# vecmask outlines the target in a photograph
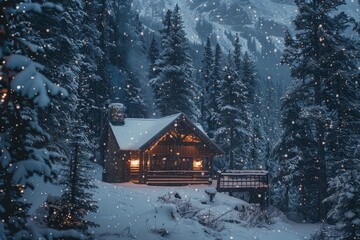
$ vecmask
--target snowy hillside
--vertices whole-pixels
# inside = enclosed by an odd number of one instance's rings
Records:
[[[187,37],[191,43],[199,44],[203,44],[208,36],[211,36],[213,42],[218,41],[226,54],[232,47],[233,36],[239,32],[242,46],[242,51],[250,51],[257,62],[257,66],[261,76],[275,76],[279,79],[289,79],[289,75],[286,68],[279,66],[281,53],[284,48],[283,41],[284,31],[293,29],[292,22],[296,15],[296,8],[292,0],[186,0],[182,1],[176,0],[133,0],[133,8],[139,13],[146,28],[155,33],[161,26],[161,20],[164,14],[167,9],[172,9],[176,3],[179,4],[183,17]],[[348,4],[341,9],[358,19],[359,13],[359,6],[355,0],[347,0]]]
[[[154,22],[160,22],[166,9],[173,9],[174,5],[178,3],[182,12],[188,39],[192,42],[197,43],[203,43],[208,35],[204,35],[203,29],[197,27],[206,21],[212,29],[207,31],[216,37],[216,38],[227,51],[231,46],[231,40],[225,32],[240,32],[243,50],[247,50],[252,40],[260,42],[255,49],[260,52],[264,37],[270,43],[272,43],[280,49],[277,50],[282,50],[282,45],[277,44],[283,39],[284,31],[288,29],[292,31],[292,21],[296,14],[296,8],[292,0],[188,0],[184,1],[172,0],[134,0],[133,7],[145,19],[144,25],[153,30]],[[353,0],[347,0],[348,4],[342,9],[357,19],[359,14],[358,4]]]
[[[103,240],[120,239],[133,239],[150,240],[169,239],[173,240],[188,239],[198,240],[209,239],[232,239],[251,240],[255,239],[268,240],[298,240],[305,239],[316,230],[318,224],[297,224],[287,220],[279,214],[271,220],[273,224],[266,224],[261,227],[250,227],[251,223],[255,218],[251,216],[249,211],[250,205],[242,200],[218,193],[212,203],[205,191],[211,191],[208,185],[197,185],[181,187],[165,187],[138,185],[132,183],[112,184],[105,183],[99,180],[101,175],[101,168],[97,166],[92,176],[96,178],[95,182],[98,187],[95,191],[94,200],[98,201],[99,208],[96,214],[88,214],[87,219],[100,224],[100,228],[90,229],[94,234],[95,239]],[[26,200],[34,204],[31,213],[35,214],[37,206],[41,205],[46,199],[49,194],[57,196],[61,195],[61,188],[50,184],[44,184],[35,177],[36,187],[35,191],[29,191],[26,195]],[[158,201],[161,196],[162,200]]]

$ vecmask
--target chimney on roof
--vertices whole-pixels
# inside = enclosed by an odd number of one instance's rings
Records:
[[[125,110],[126,110],[125,106],[121,103],[111,103],[109,106],[109,121],[114,125],[124,125],[125,123]]]

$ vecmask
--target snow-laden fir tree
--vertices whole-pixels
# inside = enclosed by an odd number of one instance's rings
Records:
[[[309,97],[314,100],[309,102],[303,107],[308,109],[308,117],[313,123],[312,129],[314,129],[316,144],[316,154],[314,157],[312,165],[319,165],[319,170],[316,176],[319,180],[319,184],[316,188],[319,196],[318,211],[318,216],[323,219],[326,214],[325,206],[322,202],[326,197],[327,181],[325,151],[325,124],[323,120],[327,117],[324,107],[324,102],[322,90],[326,74],[327,69],[324,68],[324,62],[328,63],[330,59],[325,59],[326,49],[322,44],[323,39],[319,31],[319,27],[326,26],[329,24],[330,17],[329,15],[330,9],[324,5],[329,5],[329,1],[311,1],[307,2],[302,0],[298,0],[296,3],[299,12],[294,21],[296,28],[296,36],[294,40],[287,32],[285,43],[286,48],[283,57],[283,63],[288,64],[294,81],[300,81],[303,86],[301,89],[310,90]]]
[[[249,113],[249,130],[251,133],[249,140],[249,154],[244,164],[246,168],[251,169],[265,169],[266,161],[265,155],[266,149],[266,137],[263,124],[263,119],[259,116],[262,116],[260,109],[260,97],[256,90],[258,86],[258,80],[256,74],[255,64],[251,58],[250,54],[246,51],[242,59],[241,70],[241,79],[244,84],[247,93],[246,97],[247,101],[246,106]]]
[[[136,35],[137,35],[139,40],[139,44],[141,48],[144,52],[145,54],[146,50],[146,46],[144,36],[144,29],[142,21],[141,21],[138,13],[136,13],[133,19],[133,23]]]
[[[302,109],[303,100],[308,98],[309,92],[299,91],[299,84],[293,83],[292,87],[288,90],[282,100],[282,119],[283,133],[274,148],[273,152],[279,169],[273,179],[273,191],[275,192],[276,206],[286,213],[291,213],[292,217],[299,221],[317,221],[317,213],[312,210],[317,207],[318,201],[317,193],[312,190],[317,190],[318,179],[316,178],[317,166],[311,163],[312,159],[314,158],[316,142],[310,127],[311,123],[303,116]]]
[[[0,237],[4,239],[37,239],[49,236],[50,230],[53,237],[65,237],[69,236],[80,237],[68,232],[62,233],[48,229],[39,229],[28,221],[28,212],[31,205],[22,199],[24,192],[34,187],[28,177],[39,175],[45,180],[52,180],[54,175],[52,168],[53,161],[60,155],[45,148],[44,142],[49,140],[49,136],[38,123],[37,112],[38,108],[44,108],[48,106],[52,97],[58,95],[67,96],[66,90],[54,84],[40,72],[44,70],[43,66],[31,59],[30,55],[42,52],[43,48],[29,41],[36,35],[27,24],[23,25],[31,17],[32,13],[41,13],[45,8],[53,11],[62,10],[60,6],[49,3],[40,4],[34,3],[24,3],[16,1],[4,1],[0,4],[2,15],[0,23],[1,32],[0,45],[1,52],[0,81],[0,92],[1,96],[0,105],[0,185],[1,192],[0,197]]]
[[[186,38],[182,19],[179,7],[176,5],[173,11],[167,11],[167,12],[163,21],[164,27],[161,31],[162,36],[160,56],[156,63],[157,69],[159,69],[159,73],[157,77],[151,80],[151,85],[154,91],[156,108],[160,111],[163,116],[172,114],[182,112],[195,121],[198,119],[199,111],[195,102],[197,95],[198,88],[196,83],[194,82],[192,62],[188,53],[188,43]]]
[[[241,68],[242,70],[242,80],[247,90],[247,99],[248,103],[252,110],[253,111],[254,111],[253,107],[259,100],[256,92],[258,79],[257,79],[256,75],[255,64],[250,55],[250,54],[246,51],[243,57],[242,62]]]
[[[91,87],[98,85],[96,82],[102,80],[97,76],[96,57],[101,56],[102,52],[96,46],[97,40],[96,29],[90,22],[87,15],[84,10],[86,6],[82,0],[68,0],[66,5],[62,14],[55,16],[49,13],[48,20],[45,24],[41,23],[41,19],[39,19],[39,23],[34,26],[42,35],[50,25],[54,26],[49,36],[46,40],[46,45],[51,47],[48,56],[60,56],[55,60],[51,62],[39,57],[48,67],[50,76],[54,77],[61,77],[62,83],[69,92],[69,98],[65,101],[56,101],[52,107],[51,112],[45,123],[51,133],[54,137],[49,146],[56,149],[62,153],[65,162],[67,166],[68,172],[62,176],[64,184],[72,191],[79,191],[74,194],[85,202],[89,202],[92,206],[85,210],[86,204],[80,204],[72,202],[67,202],[62,199],[58,207],[61,209],[72,210],[72,213],[65,213],[71,216],[73,227],[64,227],[65,221],[64,211],[58,215],[59,221],[52,221],[51,218],[47,218],[47,225],[57,229],[75,229],[85,232],[87,225],[92,226],[92,222],[84,224],[76,224],[79,219],[83,220],[84,215],[93,210],[96,206],[92,200],[88,198],[93,195],[89,192],[93,187],[90,169],[85,168],[87,161],[94,161],[94,152],[96,139],[100,139],[95,135],[93,123],[95,124],[90,116],[94,109],[93,105],[96,100],[94,92],[97,91]],[[73,170],[76,176],[80,178],[88,178],[74,182],[72,178]],[[80,217],[73,213],[80,209],[82,215]],[[78,193],[81,189],[84,193],[86,189],[91,189],[82,195]],[[78,185],[69,187],[70,183]],[[75,207],[67,207],[72,203]],[[73,166],[79,165],[78,169]],[[64,196],[69,192],[65,191]]]
[[[113,101],[120,101],[131,106],[127,106],[127,115],[134,117],[142,117],[146,114],[147,110],[143,93],[144,87],[148,82],[140,82],[144,79],[147,79],[148,71],[148,61],[146,55],[146,49],[144,41],[144,35],[142,23],[138,17],[131,8],[132,0],[120,1],[111,0],[104,3],[108,12],[105,19],[108,23],[108,27],[104,29],[104,39],[106,47],[105,54],[108,54],[105,66],[105,74],[107,79],[109,79],[111,87],[109,98]]]
[[[324,92],[325,104],[330,113],[327,122],[327,156],[329,175],[331,178],[329,182],[329,196],[325,201],[330,204],[330,210],[327,216],[327,222],[330,226],[325,227],[326,234],[329,239],[334,238],[342,240],[355,239],[360,239],[360,160],[360,112],[359,71],[358,67],[359,57],[359,42],[355,41],[344,34],[333,36],[333,30],[344,33],[352,21],[345,13],[340,13],[334,17],[331,28],[323,27],[322,32],[324,40],[324,44],[329,45],[328,48],[331,52],[332,62],[328,63],[331,68],[335,70],[328,73],[324,86]],[[336,4],[340,6],[341,2]]]
[[[209,79],[210,81],[208,93],[209,97],[208,106],[210,114],[211,113],[208,119],[208,133],[210,137],[214,137],[214,132],[218,127],[220,112],[218,106],[218,100],[222,93],[221,85],[223,80],[223,72],[222,51],[220,45],[217,43],[215,47],[213,66],[210,78]]]
[[[148,49],[148,57],[147,55],[149,62],[149,80],[154,78],[157,76],[157,72],[155,63],[156,61],[159,57],[159,45],[155,37],[155,35],[153,35],[150,45]]]
[[[242,147],[248,143],[248,138],[250,134],[247,129],[248,123],[248,114],[245,110],[246,100],[246,92],[244,84],[240,81],[235,67],[233,55],[229,53],[224,69],[221,87],[222,94],[218,98],[218,107],[220,112],[218,120],[219,127],[215,133],[215,138],[227,154],[228,163],[230,168],[240,168],[243,163],[246,149]]]
[[[347,129],[354,123],[353,119],[357,111],[358,98],[353,94],[356,81],[353,76],[357,70],[355,66],[357,61],[353,41],[344,35],[349,26],[350,20],[344,12],[337,12],[338,8],[346,1],[311,1],[297,0],[296,4],[298,9],[298,14],[294,22],[296,27],[296,35],[293,40],[288,33],[285,41],[286,49],[284,55],[283,62],[290,66],[292,77],[300,83],[299,91],[308,92],[306,99],[302,103],[302,117],[307,119],[307,126],[301,126],[312,132],[316,143],[313,148],[305,149],[304,154],[310,149],[314,152],[313,158],[307,162],[304,166],[318,169],[315,175],[317,186],[304,186],[317,189],[319,198],[317,206],[318,212],[318,219],[326,217],[327,209],[323,200],[327,197],[327,189],[329,177],[336,178],[342,175],[332,167],[343,165],[338,163],[352,158],[350,149],[355,149],[355,142],[351,140],[353,135]],[[329,194],[337,194],[344,190],[338,185],[337,191],[333,185]],[[330,213],[339,208],[339,203],[332,203]],[[307,203],[312,203],[307,199]],[[346,155],[343,151],[347,151]]]
[[[215,97],[210,90],[210,89],[213,84],[211,77],[211,75],[213,67],[213,52],[211,44],[210,37],[208,37],[206,43],[204,47],[204,51],[203,55],[201,73],[201,81],[200,86],[201,90],[200,99],[200,122],[206,131],[210,130],[209,129],[209,120],[212,116],[213,113],[209,107],[211,98]]]
[[[145,117],[146,113],[146,104],[145,104],[143,95],[141,89],[140,83],[136,76],[134,74],[130,74],[126,77],[123,89],[124,90],[124,94],[122,99],[122,103],[126,106],[126,116],[129,117]]]

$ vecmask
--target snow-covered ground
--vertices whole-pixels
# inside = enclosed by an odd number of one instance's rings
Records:
[[[246,214],[240,209],[249,208],[249,204],[241,200],[217,192],[215,198],[212,203],[205,191],[210,191],[209,186],[199,185],[175,187],[137,185],[132,183],[110,184],[100,181],[101,169],[97,168],[93,175],[98,187],[93,194],[99,205],[98,213],[87,215],[91,219],[102,226],[98,228],[92,229],[96,239],[133,239],[148,240],[169,239],[173,240],[188,239],[196,240],[211,239],[228,239],[251,240],[255,239],[266,240],[296,240],[305,239],[318,228],[318,224],[298,224],[287,220],[279,214],[271,220],[275,223],[265,225],[261,228],[257,227],[251,228],[247,226],[247,221],[239,216]],[[34,204],[32,212],[45,200],[48,194],[61,195],[61,187],[48,184],[38,183],[34,191],[27,193],[26,200]],[[166,200],[178,202],[187,212],[181,216],[176,212],[176,205],[169,203],[164,203],[158,200],[158,196],[165,196]],[[217,226],[213,229],[203,226],[199,221],[210,225],[214,222]],[[197,212],[195,216],[191,216],[193,212]],[[160,233],[164,234],[163,238]]]

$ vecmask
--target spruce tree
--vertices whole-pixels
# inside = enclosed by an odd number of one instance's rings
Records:
[[[319,179],[319,184],[317,187],[319,197],[318,210],[318,214],[320,218],[324,218],[326,214],[325,205],[321,202],[326,198],[327,181],[325,157],[325,144],[324,146],[325,126],[323,120],[325,116],[322,90],[323,86],[324,78],[326,74],[323,63],[325,52],[325,48],[321,46],[323,40],[319,34],[319,26],[327,25],[330,19],[329,13],[330,9],[325,6],[329,3],[314,1],[308,2],[301,0],[296,1],[299,12],[294,22],[296,27],[296,38],[290,40],[291,36],[288,32],[286,38],[289,40],[285,42],[286,48],[283,58],[283,62],[289,65],[292,77],[302,82],[305,88],[311,88],[311,93],[314,101],[308,103],[307,107],[313,110],[308,117],[313,121],[316,143],[316,154],[314,157],[312,165],[318,165],[319,170],[316,175]]]
[[[158,72],[156,68],[156,61],[159,57],[159,45],[155,37],[155,35],[153,35],[152,40],[148,49],[148,55],[147,55],[149,62],[149,80],[150,80],[156,77]]]
[[[296,2],[299,12],[294,22],[296,27],[296,35],[293,40],[288,32],[285,41],[286,49],[284,55],[283,62],[290,66],[292,76],[299,84],[299,91],[308,93],[307,97],[302,100],[297,100],[302,106],[301,112],[306,124],[299,127],[312,133],[316,144],[310,141],[302,147],[302,152],[310,156],[308,161],[302,165],[301,171],[308,172],[309,167],[313,168],[314,181],[306,181],[304,188],[314,188],[318,194],[318,201],[316,205],[318,210],[317,219],[322,219],[326,218],[327,209],[324,200],[327,196],[328,179],[332,177],[330,184],[330,193],[332,197],[345,192],[341,184],[332,184],[335,182],[343,182],[344,175],[350,176],[349,171],[335,170],[334,166],[342,166],[341,161],[350,161],[354,158],[352,154],[355,147],[354,134],[349,132],[348,129],[357,129],[353,123],[358,111],[356,106],[358,99],[354,91],[356,84],[353,76],[358,74],[354,63],[358,62],[354,47],[354,42],[344,35],[351,21],[344,12],[337,12],[339,7],[346,1],[310,1],[298,0]],[[331,202],[330,213],[338,212],[340,202]],[[343,205],[347,204],[348,199],[344,198]],[[346,233],[345,228],[339,232]],[[329,224],[332,217],[328,216]],[[349,178],[355,184],[356,180]],[[306,202],[312,204],[311,200]]]
[[[176,5],[173,11],[167,11],[164,21],[164,29],[161,30],[162,35],[161,50],[160,57],[156,64],[160,74],[155,78],[150,81],[154,91],[156,106],[159,111],[165,116],[179,112],[182,112],[195,121],[198,119],[198,108],[194,102],[196,98],[198,88],[194,81],[193,73],[193,69],[190,57],[188,53],[188,45],[184,30],[183,23],[179,7]]]
[[[211,74],[209,88],[209,100],[208,104],[209,112],[211,113],[208,119],[208,133],[210,137],[213,137],[215,132],[218,127],[220,112],[219,108],[218,107],[218,100],[222,93],[221,86],[223,80],[222,61],[222,53],[220,45],[217,43],[215,47],[214,59],[213,64],[213,68]]]
[[[134,117],[141,118],[145,117],[146,113],[146,104],[145,104],[143,95],[141,90],[139,80],[135,77],[137,76],[129,75],[131,76],[127,76],[125,81],[124,88],[124,95],[122,99],[122,103],[126,106],[126,116],[129,117]]]
[[[205,129],[205,132],[209,130],[208,122],[209,123],[212,113],[210,108],[209,107],[210,103],[210,99],[213,97],[210,91],[211,85],[213,85],[212,81],[210,80],[213,66],[213,57],[212,48],[210,40],[210,37],[208,37],[204,49],[202,64],[201,75],[201,81],[200,86],[201,90],[200,99],[200,122]]]
[[[225,65],[223,79],[221,87],[222,93],[218,99],[218,107],[220,111],[219,120],[219,127],[215,133],[215,139],[222,147],[226,152],[230,169],[237,168],[241,168],[245,149],[238,147],[246,145],[249,134],[249,132],[246,127],[248,123],[247,112],[243,110],[246,103],[246,95],[245,88],[241,81],[240,81],[236,71],[232,54],[229,53],[227,61]],[[235,163],[235,157],[237,158]]]
[[[0,90],[0,186],[1,191],[0,196],[0,237],[4,239],[31,239],[35,237],[46,237],[34,232],[35,228],[28,226],[28,212],[31,205],[23,200],[24,192],[34,187],[28,177],[39,174],[45,181],[53,179],[54,173],[52,169],[52,165],[58,154],[45,148],[45,143],[50,137],[39,124],[37,110],[49,106],[51,98],[58,95],[67,96],[66,90],[54,84],[40,72],[45,69],[42,65],[32,60],[31,56],[42,53],[43,48],[30,40],[35,38],[35,32],[27,25],[23,25],[34,12],[40,13],[44,10],[63,10],[59,6],[48,3],[41,4],[31,3],[23,4],[19,1],[4,1],[0,4],[2,16],[0,22],[1,33],[0,43],[1,57],[0,75],[1,73]]]
[[[245,52],[242,63],[242,80],[247,90],[247,97],[248,103],[251,107],[252,106],[257,103],[258,100],[256,95],[257,81],[256,74],[255,65],[248,52]]]

